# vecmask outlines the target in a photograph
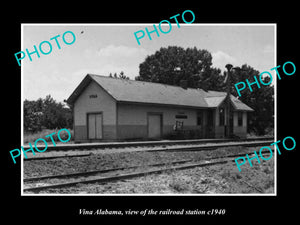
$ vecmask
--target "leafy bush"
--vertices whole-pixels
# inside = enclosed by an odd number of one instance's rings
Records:
[[[24,132],[36,132],[46,128],[49,129],[72,128],[73,121],[72,114],[72,108],[68,108],[62,103],[58,103],[48,94],[45,99],[40,98],[35,101],[24,100]]]

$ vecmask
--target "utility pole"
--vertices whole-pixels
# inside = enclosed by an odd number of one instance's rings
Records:
[[[226,122],[225,137],[230,138],[231,136],[231,130],[232,130],[230,126],[231,126],[230,122],[231,108],[230,110],[231,106],[230,94],[231,86],[231,70],[233,66],[234,65],[228,64],[226,64],[227,72],[227,80],[226,84],[227,88],[226,103],[227,103],[226,112]]]

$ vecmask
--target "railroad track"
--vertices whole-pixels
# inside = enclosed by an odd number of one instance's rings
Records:
[[[123,168],[117,168],[102,170],[97,170],[85,172],[77,173],[66,174],[46,176],[26,178],[24,179],[24,183],[35,181],[57,179],[66,179],[77,177],[82,177],[78,179],[73,181],[60,183],[51,184],[47,184],[40,186],[37,186],[41,184],[39,183],[34,184],[31,188],[27,183],[27,187],[22,190],[25,192],[39,192],[43,190],[68,187],[78,185],[76,184],[101,183],[105,183],[117,181],[119,180],[130,179],[143,176],[162,173],[167,171],[188,169],[198,167],[203,167],[234,162],[233,156],[235,158],[239,156],[245,156],[245,154],[251,155],[255,153],[254,152],[244,153],[225,156],[219,157],[212,157],[200,162],[193,162],[193,160],[186,160],[155,164],[147,165],[145,167],[161,167],[159,168],[149,169],[141,171],[136,172],[136,171],[119,174],[114,174],[103,177],[98,175],[100,174],[111,172],[115,172],[133,169],[138,169],[144,167],[146,165],[138,166],[134,166]],[[262,154],[269,153],[269,151],[263,151]],[[89,177],[91,178],[83,179],[81,178]],[[90,177],[95,175],[97,175],[96,177]],[[228,160],[224,160],[225,157]]]
[[[216,143],[237,142],[241,142],[264,141],[269,141],[274,140],[274,136],[269,138],[256,138],[234,139],[205,139],[183,140],[173,140],[155,141],[151,141],[129,142],[122,142],[104,143],[106,142],[98,143],[93,143],[71,144],[63,144],[54,146],[52,145],[48,145],[47,150],[48,151],[64,151],[78,149],[93,149],[116,148],[133,147],[150,146],[161,146],[166,145],[164,146],[181,145],[185,145],[209,143]],[[39,145],[36,147],[43,149],[44,145]],[[29,146],[24,146],[25,150],[29,149]]]
[[[179,151],[204,151],[217,149],[223,147],[237,147],[235,146],[252,147],[259,146],[268,145],[274,142],[274,140],[273,139],[269,139],[256,141],[250,141],[248,138],[247,141],[239,142],[228,143],[229,141],[218,143],[206,144],[207,145],[201,144],[196,144],[190,143],[190,145],[168,146],[164,145],[166,144],[160,144],[163,146],[155,148],[132,150],[136,152],[141,151],[147,152],[147,151],[151,152],[160,151],[170,152]],[[24,160],[43,160],[59,158],[70,157],[83,157],[90,156],[93,154],[91,153],[84,153],[80,154],[69,154],[61,155],[47,156],[43,156],[39,157],[35,156],[24,158]],[[98,150],[101,151],[101,149]],[[130,152],[130,150],[127,151]]]

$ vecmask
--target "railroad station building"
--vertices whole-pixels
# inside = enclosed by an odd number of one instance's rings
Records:
[[[148,82],[120,79],[97,75],[87,74],[67,100],[68,103],[73,105],[74,133],[74,138],[75,142],[93,142],[113,140],[164,139],[177,132],[183,132],[185,131],[194,132],[198,138],[221,138],[225,137],[226,115],[226,92],[210,91]],[[235,136],[246,137],[247,131],[247,114],[253,110],[248,106],[235,97],[231,95],[230,100],[232,113],[230,119],[232,129],[231,131]]]

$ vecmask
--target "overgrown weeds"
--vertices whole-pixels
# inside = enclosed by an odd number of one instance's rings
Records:
[[[42,138],[46,140],[47,142],[52,143],[51,137],[44,137],[52,133],[55,133],[55,135],[52,135],[53,140],[57,143],[59,142],[60,144],[63,143],[59,141],[57,134],[60,129],[44,129],[44,130],[32,133],[33,132],[24,132],[23,139],[23,143],[25,144],[29,143],[29,142],[33,144],[37,139]],[[60,134],[61,140],[67,140],[68,138],[68,133],[64,131],[60,132]],[[67,129],[69,130],[71,134],[71,138],[68,142],[69,144],[72,140],[73,142],[73,137],[74,133],[73,130]]]

